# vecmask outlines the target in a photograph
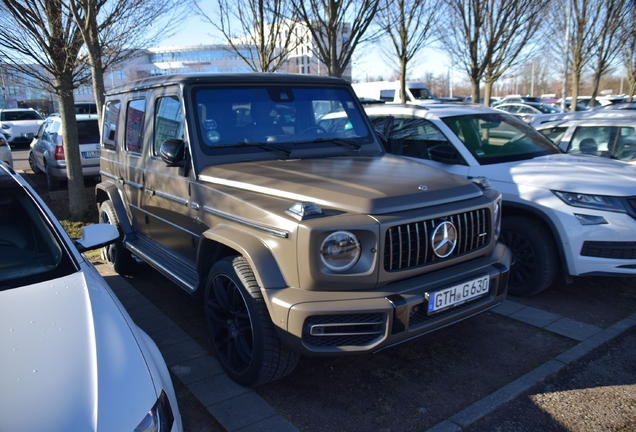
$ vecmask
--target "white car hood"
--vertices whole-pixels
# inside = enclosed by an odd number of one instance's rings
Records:
[[[562,191],[597,195],[620,196],[636,196],[636,167],[630,164],[596,156],[560,154],[540,157],[529,160],[482,166],[484,172],[491,180]]]
[[[127,322],[108,291],[88,273],[77,272],[72,275],[38,284],[0,291],[0,431],[33,430],[57,431],[134,430],[154,404],[158,396],[142,354]]]

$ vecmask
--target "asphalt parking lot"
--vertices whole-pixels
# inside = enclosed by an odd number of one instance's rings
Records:
[[[253,430],[349,431],[353,430],[418,431],[496,431],[550,430],[559,431],[636,430],[636,366],[633,357],[636,352],[636,285],[633,278],[576,278],[568,285],[560,278],[549,290],[529,298],[510,298],[501,307],[452,326],[373,355],[345,357],[302,358],[296,370],[282,380],[254,389],[241,388],[226,378],[212,356],[206,331],[202,305],[148,266],[140,265],[132,278],[113,275],[105,265],[97,265],[137,323],[156,340],[174,376],[186,431]],[[15,150],[16,169],[27,157]]]

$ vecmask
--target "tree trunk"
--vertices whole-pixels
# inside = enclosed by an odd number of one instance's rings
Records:
[[[407,64],[406,59],[402,58],[400,61],[400,85],[399,92],[400,100],[403,104],[407,102],[406,89],[406,72]]]
[[[580,74],[573,71],[572,76],[572,87],[571,100],[570,111],[572,112],[576,111],[577,104],[578,98],[579,84],[580,78]]]
[[[91,42],[86,44],[89,57],[95,99],[100,127],[100,134],[101,132],[101,125],[102,111],[105,99],[104,70],[102,60],[102,53],[101,44],[99,40],[99,33],[96,21],[92,20],[91,19],[88,31],[88,38]]]
[[[84,181],[79,150],[78,131],[74,103],[72,70],[56,78],[55,82],[58,89],[57,95],[62,122],[64,126],[62,136],[67,173],[68,182],[69,204],[69,211],[71,220],[77,221],[82,220],[87,216],[88,210],[88,203],[86,198]]]
[[[475,76],[471,77],[471,98],[473,103],[479,103],[480,101],[479,77],[473,77]]]
[[[493,81],[486,80],[485,82],[484,95],[484,100],[483,104],[488,107],[490,107],[490,100],[492,92]]]

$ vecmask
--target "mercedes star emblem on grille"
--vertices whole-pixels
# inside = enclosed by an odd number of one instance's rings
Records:
[[[455,227],[451,222],[445,221],[436,227],[431,237],[431,240],[434,253],[440,258],[444,258],[450,255],[455,248],[457,241],[457,232]]]

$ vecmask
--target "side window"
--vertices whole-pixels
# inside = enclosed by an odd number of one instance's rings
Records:
[[[636,158],[636,130],[632,127],[622,127],[619,134],[614,152],[614,158],[621,160],[631,161]]]
[[[129,102],[126,110],[125,147],[129,152],[141,153],[143,148],[143,137],[146,103],[145,99],[137,99]]]
[[[541,133],[557,145],[560,143],[567,130],[567,127],[554,127],[550,128],[542,129],[539,132]]]
[[[415,157],[425,159],[430,159],[428,148],[439,145],[449,145],[448,140],[438,128],[428,120],[421,118],[395,116],[388,140],[388,151],[394,154]],[[385,117],[370,117],[375,128],[380,132],[380,128],[384,126]]]
[[[153,155],[159,154],[159,150],[161,145],[165,140],[174,138],[183,139],[184,135],[183,119],[181,112],[180,102],[177,96],[166,96],[157,98],[155,113],[154,130],[154,138]]]
[[[117,133],[121,101],[108,101],[105,106],[105,109],[103,115],[104,122],[102,140],[102,147],[112,150],[117,150]]]
[[[610,139],[615,133],[617,128],[611,127],[594,127],[578,127],[575,131],[570,142],[567,153],[583,153],[587,154],[600,155],[604,152],[608,151]]]
[[[381,90],[380,93],[380,100],[393,102],[395,95],[395,90]]]

